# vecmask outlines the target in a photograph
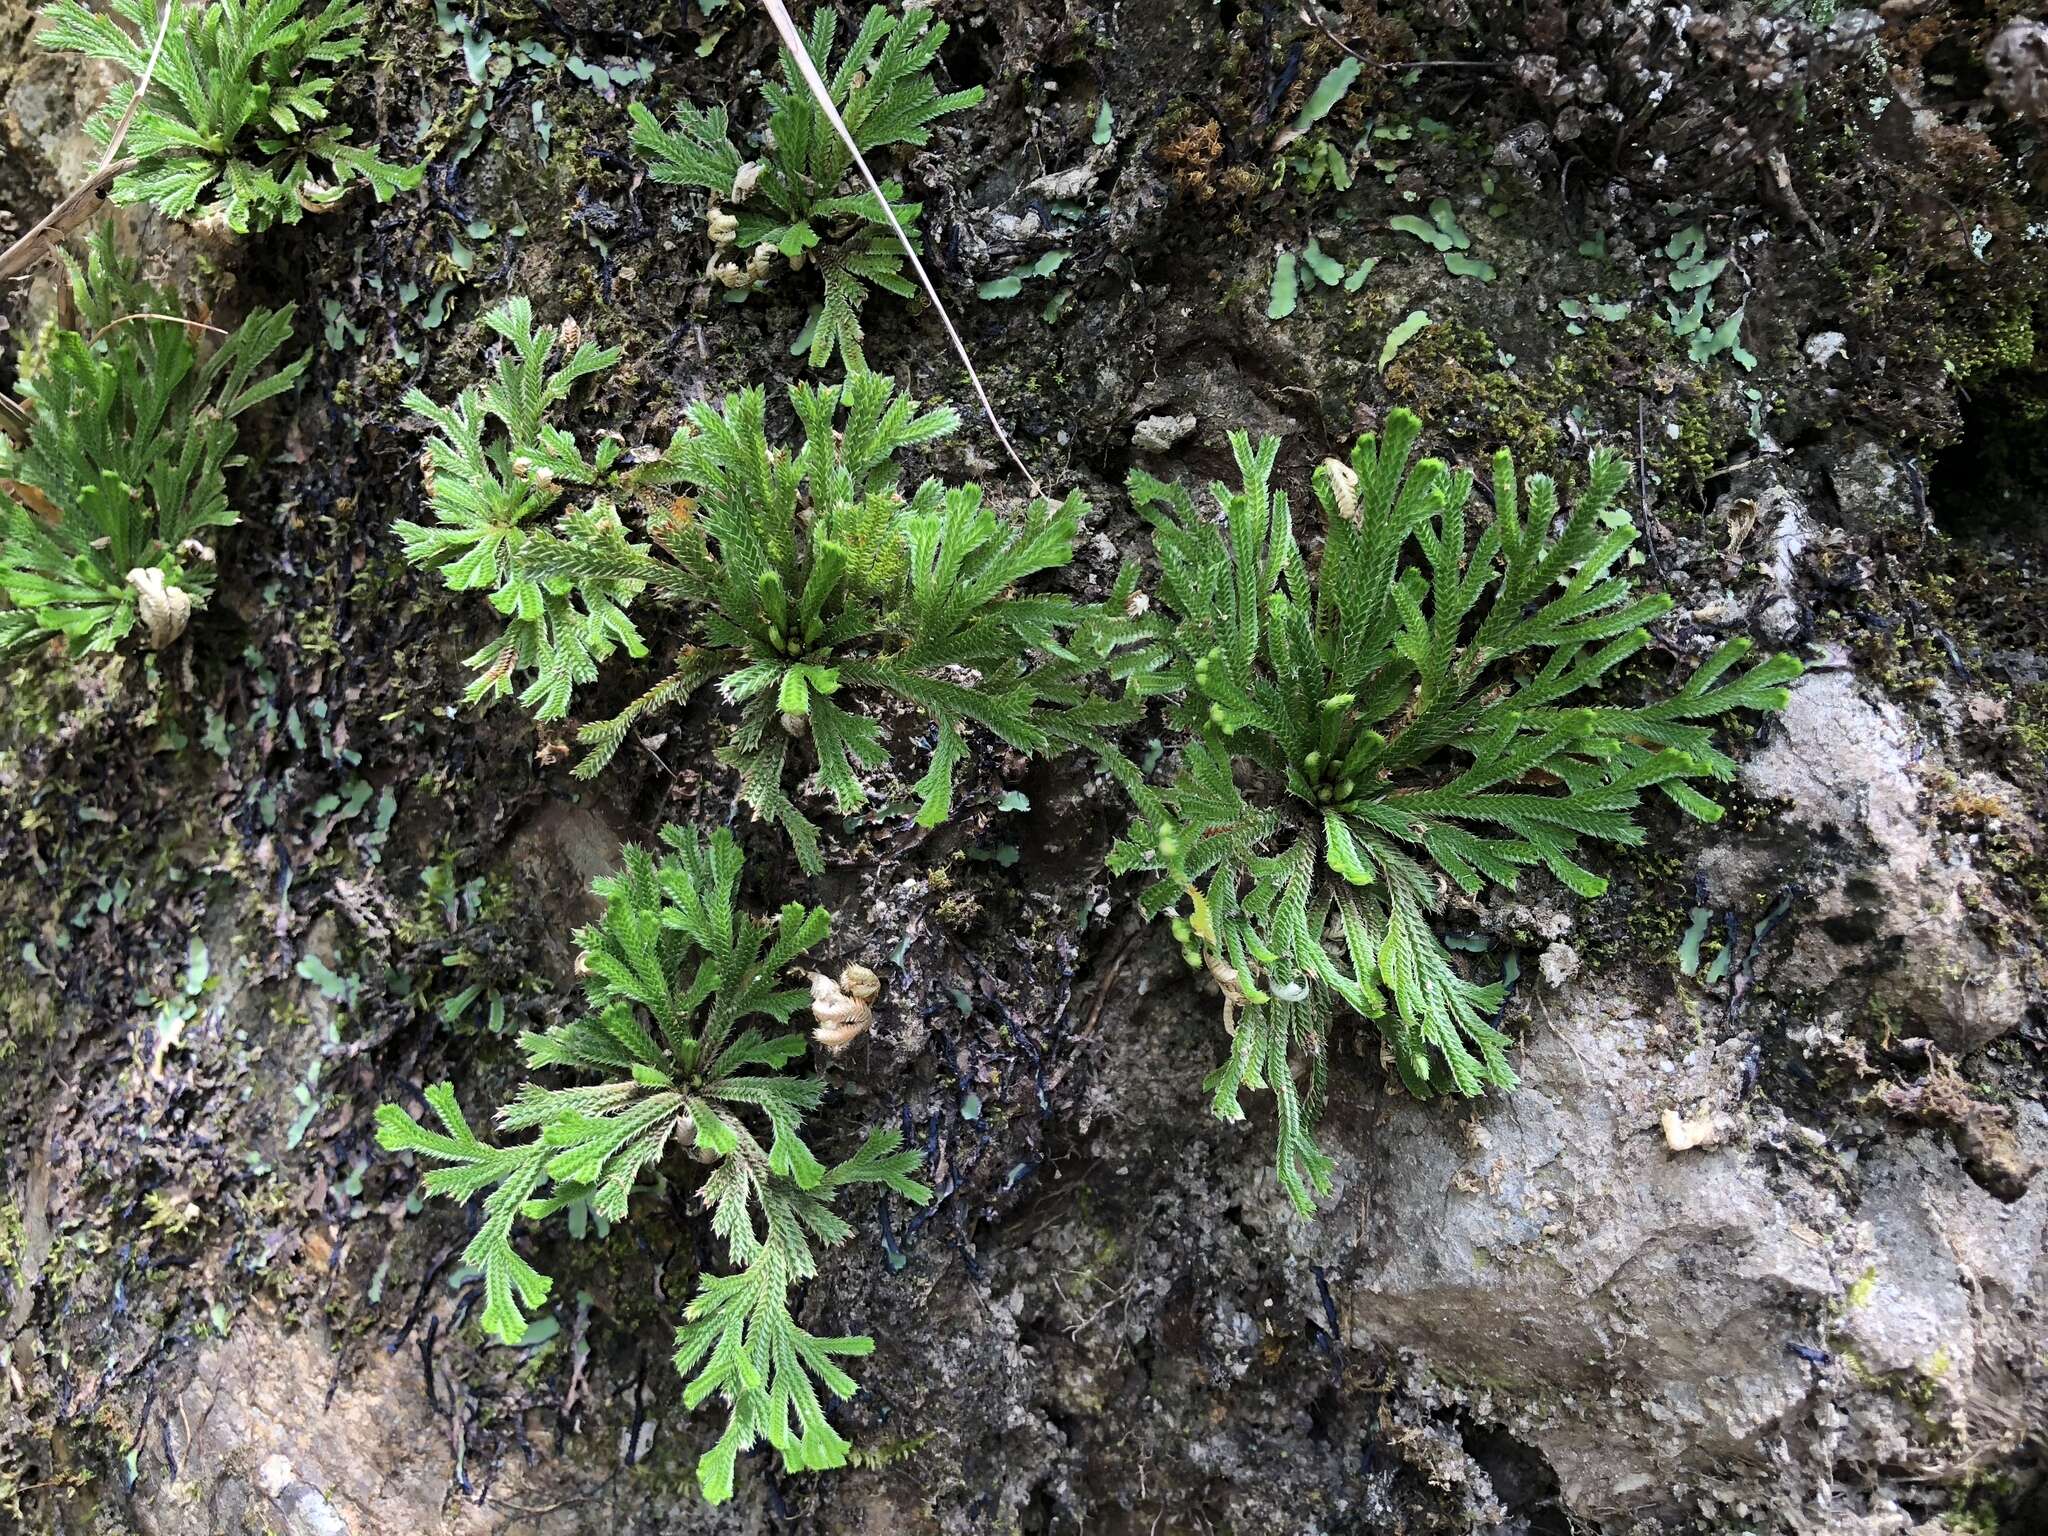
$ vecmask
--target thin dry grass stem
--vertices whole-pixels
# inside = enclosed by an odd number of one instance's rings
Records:
[[[789,53],[805,83],[853,159],[871,193],[875,196],[889,225],[941,321],[954,350],[964,366],[989,423],[1012,462],[1029,485],[1034,496],[1045,495],[1036,478],[1022,460],[1003,427],[958,332],[936,288],[844,122],[807,51],[802,38],[782,0],[762,0],[785,49]]]
[[[110,332],[125,324],[137,321],[157,321],[174,323],[223,337],[231,334],[217,326],[179,315],[152,311],[138,311],[118,316],[94,332],[90,342],[95,345]]]
[[[107,150],[100,168],[100,173],[104,173],[114,162],[139,107],[153,81],[153,75],[166,39],[174,7],[170,0],[165,0],[158,30],[146,66],[127,107],[109,139]]]

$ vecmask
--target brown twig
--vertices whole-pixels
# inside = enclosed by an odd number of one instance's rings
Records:
[[[94,332],[90,342],[97,344],[107,333],[124,324],[141,320],[161,321],[179,324],[225,337],[228,332],[216,326],[178,315],[151,311],[138,311],[118,316]]]
[[[0,281],[10,280],[30,270],[51,250],[96,213],[107,189],[117,178],[132,169],[140,162],[135,156],[106,164],[85,183],[62,199],[47,215],[0,254]]]

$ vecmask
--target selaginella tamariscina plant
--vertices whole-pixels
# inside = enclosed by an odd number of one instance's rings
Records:
[[[674,128],[665,128],[643,104],[632,103],[633,139],[656,181],[708,191],[707,228],[714,252],[710,273],[738,297],[786,268],[815,267],[822,284],[822,302],[809,327],[808,361],[813,368],[827,365],[836,351],[849,372],[865,368],[860,315],[869,284],[906,299],[916,294],[894,234],[874,193],[854,178],[855,163],[785,50],[779,80],[762,85],[769,111],[758,158],[748,158],[730,137],[726,110],[681,105]],[[931,122],[981,101],[981,87],[941,94],[928,72],[949,30],[926,10],[872,7],[835,71],[829,62],[838,20],[832,5],[817,5],[806,48],[864,159],[888,145],[926,146]],[[914,238],[921,205],[905,201],[900,183],[880,181],[881,189],[904,232]]]
[[[710,683],[738,715],[717,757],[739,773],[741,795],[757,814],[782,826],[807,872],[823,868],[818,828],[789,793],[792,758],[810,765],[843,814],[868,802],[860,774],[892,761],[879,719],[850,705],[907,707],[936,728],[929,765],[913,786],[920,825],[945,821],[972,726],[1025,753],[1100,745],[1100,730],[1130,717],[1130,706],[1089,693],[1089,630],[1106,610],[1023,588],[1028,578],[1068,565],[1086,504],[1078,493],[1001,518],[976,486],[925,481],[905,494],[895,455],[958,428],[950,409],[921,410],[884,376],[858,372],[836,387],[795,386],[788,396],[800,434],[792,447],[770,443],[765,394],[756,388],[693,405],[665,449],[629,452],[608,436],[589,457],[545,416],[578,379],[609,368],[618,354],[534,328],[526,301],[514,300],[486,318],[511,344],[492,382],[444,409],[415,393],[408,402],[441,429],[427,450],[435,524],[400,523],[409,559],[441,570],[452,588],[490,590],[507,630],[470,660],[482,669],[469,697],[510,690],[514,674],[533,674],[520,696],[544,720],[564,716],[576,689],[616,652],[647,652],[633,617],[658,608],[683,644],[673,669],[615,717],[583,727],[581,775],[597,773],[650,710],[678,707]]]
[[[1158,876],[1142,898],[1147,915],[1168,914],[1190,964],[1206,970],[1222,993],[1230,1054],[1209,1081],[1216,1114],[1241,1119],[1240,1090],[1268,1088],[1278,1101],[1277,1179],[1304,1213],[1329,1186],[1330,1162],[1312,1140],[1337,1007],[1375,1021],[1410,1092],[1473,1095],[1516,1083],[1497,1022],[1504,986],[1465,978],[1431,925],[1452,889],[1472,899],[1538,865],[1585,898],[1602,894],[1605,882],[1574,859],[1579,843],[1640,844],[1639,802],[1652,789],[1702,821],[1722,813],[1688,781],[1729,778],[1735,769],[1703,723],[1738,710],[1778,710],[1800,663],[1780,654],[1735,673],[1749,642],[1723,643],[1673,691],[1615,684],[1616,668],[1645,651],[1669,598],[1635,593],[1622,564],[1638,534],[1616,505],[1630,468],[1610,451],[1593,454],[1583,489],[1560,520],[1558,488],[1542,474],[1519,486],[1510,454],[1495,456],[1491,519],[1468,537],[1473,475],[1428,458],[1408,468],[1420,421],[1398,409],[1344,461],[1327,459],[1313,475],[1323,538],[1314,566],[1298,541],[1285,495],[1269,487],[1279,442],[1231,437],[1242,484],[1209,487],[1222,519],[1202,515],[1186,490],[1134,471],[1130,494],[1152,524],[1160,573],[1155,606],[1127,623],[1117,668],[1147,694],[1171,696],[1187,738],[1171,783],[1154,790],[1125,768],[1140,814],[1111,865]]]
[[[103,146],[110,140],[145,76],[150,82],[119,149],[140,162],[113,183],[112,198],[117,204],[148,203],[170,217],[217,219],[234,233],[250,233],[336,207],[354,182],[367,185],[379,202],[418,185],[423,168],[392,165],[350,139],[350,130],[329,120],[334,67],[362,54],[369,11],[361,0],[111,0],[103,11],[74,0],[58,0],[43,12],[42,46],[110,62],[127,75],[88,127]]]
[[[564,717],[576,686],[596,680],[598,664],[622,647],[636,659],[648,652],[625,610],[639,589],[634,584],[601,579],[579,582],[538,579],[523,569],[520,558],[528,541],[553,517],[583,524],[617,520],[616,499],[634,489],[635,465],[621,461],[625,443],[613,433],[598,438],[593,456],[586,456],[574,435],[548,419],[583,379],[610,371],[621,355],[583,338],[572,320],[557,328],[536,327],[528,299],[510,298],[482,318],[506,342],[488,382],[465,389],[445,408],[416,388],[403,401],[438,429],[422,458],[433,523],[397,522],[408,561],[439,573],[450,590],[488,592],[491,605],[506,620],[503,630],[465,662],[478,671],[464,697],[470,703],[505,695],[525,676],[518,700],[545,721]]]
[[[801,1033],[768,1034],[755,1020],[784,1025],[815,993],[777,988],[789,966],[828,937],[827,912],[791,902],[770,920],[740,910],[741,853],[723,828],[706,842],[694,830],[665,826],[659,852],[628,846],[621,871],[594,883],[605,907],[599,922],[578,931],[587,1007],[574,1019],[521,1038],[531,1076],[495,1119],[504,1140],[488,1141],[472,1130],[447,1082],[424,1093],[438,1129],[389,1104],[377,1112],[380,1145],[435,1165],[423,1178],[426,1193],[463,1201],[482,1196],[482,1220],[463,1257],[484,1278],[483,1328],[508,1343],[518,1343],[552,1286],[513,1246],[515,1225],[543,1219],[580,1200],[610,1221],[623,1221],[637,1190],[644,1201],[657,1181],[701,1164],[699,1195],[730,1254],[733,1273],[702,1274],[676,1334],[676,1362],[691,1410],[716,1393],[727,1407],[726,1430],[697,1465],[701,1488],[713,1502],[732,1496],[736,1457],[764,1439],[792,1472],[844,1466],[850,1445],[829,1423],[819,1390],[846,1399],[856,1386],[837,1361],[872,1352],[872,1338],[820,1336],[801,1327],[792,1311],[792,1292],[817,1274],[816,1248],[836,1246],[853,1233],[834,1205],[842,1191],[874,1184],[923,1205],[930,1192],[910,1176],[922,1160],[892,1129],[874,1130],[848,1158],[827,1164],[805,1140],[805,1118],[820,1105],[822,1082],[786,1071],[806,1047]]]
[[[10,607],[0,613],[0,656],[61,641],[74,654],[111,651],[136,631],[153,651],[170,645],[213,591],[216,553],[208,539],[239,520],[227,497],[227,473],[239,465],[237,417],[293,386],[306,365],[306,355],[272,372],[265,367],[291,334],[293,309],[254,310],[230,333],[180,320],[178,298],[141,280],[139,263],[116,246],[111,223],[102,222],[80,263],[66,257],[76,329],[52,327],[24,348],[21,371],[29,425],[22,443],[0,435],[0,588]]]

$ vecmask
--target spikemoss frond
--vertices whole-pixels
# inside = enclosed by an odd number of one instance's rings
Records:
[[[359,0],[112,0],[100,11],[79,0],[57,0],[44,11],[41,45],[106,61],[128,75],[88,126],[100,143],[107,143],[146,75],[150,83],[121,147],[141,162],[114,182],[112,200],[123,204],[148,203],[171,218],[216,218],[235,233],[250,233],[335,207],[355,183],[367,186],[379,203],[418,185],[424,168],[393,165],[350,139],[350,129],[330,121],[336,66],[361,55],[368,26],[369,8]],[[164,42],[152,73],[149,60],[161,25]]]
[[[1494,461],[1492,515],[1475,535],[1466,524],[1474,477],[1431,458],[1410,464],[1422,423],[1398,409],[1344,461],[1328,460],[1312,477],[1322,521],[1320,556],[1310,563],[1285,496],[1270,486],[1279,442],[1232,436],[1239,483],[1209,487],[1221,517],[1204,517],[1186,490],[1135,472],[1130,493],[1153,527],[1160,572],[1157,609],[1120,627],[1114,671],[1140,693],[1171,695],[1190,738],[1172,782],[1156,790],[1123,768],[1140,812],[1111,865],[1156,875],[1142,902],[1151,915],[1170,912],[1189,961],[1218,979],[1235,1032],[1230,1060],[1213,1081],[1218,1112],[1233,1117],[1240,1088],[1268,1086],[1281,1102],[1278,1178],[1304,1211],[1328,1177],[1288,1063],[1307,1055],[1316,1070],[1336,1007],[1376,1020],[1411,1091],[1473,1095],[1516,1082],[1497,1023],[1502,985],[1467,979],[1431,927],[1450,890],[1476,897],[1539,866],[1585,897],[1606,889],[1578,852],[1584,843],[1638,844],[1641,797],[1653,790],[1702,820],[1721,814],[1695,783],[1731,777],[1735,765],[1713,742],[1711,722],[1734,711],[1779,709],[1800,663],[1781,654],[1739,669],[1749,642],[1728,641],[1669,694],[1625,703],[1602,691],[1621,665],[1644,652],[1669,599],[1636,593],[1624,562],[1637,533],[1617,504],[1630,470],[1616,454],[1597,451],[1568,509],[1548,476],[1519,481],[1508,454]]]
[[[723,828],[707,842],[693,830],[667,826],[660,851],[626,847],[619,872],[594,883],[605,912],[576,935],[587,980],[583,1014],[521,1039],[531,1076],[497,1115],[502,1144],[475,1134],[446,1082],[424,1090],[434,1125],[390,1104],[377,1112],[379,1144],[426,1161],[425,1192],[460,1201],[480,1199],[482,1219],[463,1256],[484,1278],[483,1328],[504,1342],[519,1343],[553,1283],[517,1250],[516,1230],[582,1199],[608,1221],[626,1220],[633,1197],[679,1148],[709,1167],[698,1190],[734,1266],[729,1274],[701,1274],[675,1338],[690,1409],[717,1395],[727,1408],[727,1429],[697,1467],[701,1488],[714,1503],[732,1497],[736,1457],[760,1440],[774,1446],[792,1472],[844,1466],[850,1447],[827,1420],[822,1394],[845,1399],[856,1386],[836,1361],[872,1351],[872,1338],[814,1336],[795,1321],[794,1290],[817,1273],[816,1251],[853,1235],[835,1206],[841,1191],[874,1184],[921,1205],[931,1193],[911,1176],[922,1161],[893,1130],[875,1130],[851,1156],[829,1165],[809,1145],[806,1122],[822,1098],[822,1083],[787,1071],[806,1048],[802,1034],[780,1031],[811,993],[779,985],[793,962],[827,938],[826,911],[792,903],[770,918],[740,910],[741,852]]]
[[[175,319],[181,301],[141,280],[138,262],[117,249],[110,221],[99,226],[82,263],[67,261],[78,330],[56,328],[27,359],[24,380],[30,426],[23,444],[0,435],[0,588],[11,607],[0,615],[0,656],[34,649],[60,638],[76,653],[111,651],[137,631],[156,650],[170,644],[211,595],[215,581],[217,532],[240,521],[228,497],[228,473],[239,465],[237,418],[294,385],[308,363],[305,355],[273,371],[271,361],[290,338],[294,309],[256,310],[222,339]]]
[[[836,354],[850,374],[865,369],[862,312],[871,287],[908,298],[916,293],[880,201],[852,177],[854,162],[785,51],[779,79],[763,83],[769,113],[763,158],[749,163],[731,137],[726,111],[682,104],[672,127],[665,127],[644,104],[632,103],[633,141],[657,181],[708,191],[714,274],[737,292],[769,279],[779,264],[793,271],[809,265],[820,273],[823,295],[806,334],[809,365],[825,367]],[[879,4],[871,9],[835,69],[830,62],[839,19],[831,6],[818,6],[805,46],[863,157],[887,146],[928,144],[932,122],[981,101],[981,87],[941,94],[929,72],[949,29],[921,9],[896,14]],[[897,221],[914,240],[920,210],[894,181],[879,184]]]

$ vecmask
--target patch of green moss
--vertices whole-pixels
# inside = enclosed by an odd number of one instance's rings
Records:
[[[1990,373],[2032,369],[2036,356],[2036,335],[2031,305],[2015,305],[1995,312],[1986,326],[1951,320],[1936,328],[1932,342],[1933,350],[1959,381],[1968,382]]]
[[[1972,1471],[1966,1475],[1956,1490],[1953,1504],[1941,1517],[1942,1525],[1955,1536],[2001,1536],[2007,1530],[1998,1508],[2014,1499],[2019,1490],[2013,1478],[2007,1474]]]
[[[1481,449],[1509,447],[1525,471],[1552,463],[1560,443],[1562,415],[1570,402],[1556,377],[1556,365],[1546,372],[1533,365],[1518,374],[1501,367],[1495,342],[1477,327],[1455,318],[1434,323],[1408,343],[1382,373],[1385,386],[1393,400],[1409,406],[1435,429]]]
[[[1575,411],[1611,412],[1642,384],[1648,421],[1642,446],[1651,480],[1667,489],[1704,483],[1725,461],[1730,442],[1748,429],[1743,413],[1709,386],[1711,377],[1687,359],[1669,329],[1638,313],[1617,324],[1596,326],[1566,340],[1548,360],[1524,358],[1512,369],[1502,365],[1495,341],[1476,326],[1456,319],[1439,321],[1414,339],[1384,371],[1384,384],[1394,399],[1413,408],[1449,436],[1483,451],[1505,445],[1524,472],[1556,471],[1577,456],[1564,427]],[[1605,424],[1632,439],[1635,422],[1614,420],[1610,413]],[[1665,429],[1670,422],[1680,427],[1675,438]],[[1624,440],[1623,448],[1633,456],[1634,441]]]

